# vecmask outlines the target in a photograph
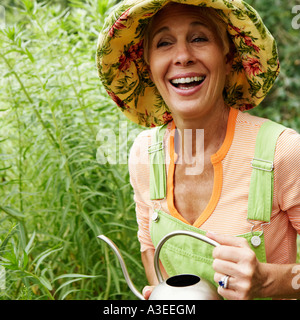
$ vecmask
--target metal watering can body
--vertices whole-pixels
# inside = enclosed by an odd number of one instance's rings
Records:
[[[184,274],[173,276],[164,281],[159,266],[159,253],[164,243],[169,239],[177,235],[183,235],[190,236],[215,246],[220,245],[216,241],[212,240],[205,236],[191,231],[179,230],[168,234],[161,239],[156,248],[154,258],[154,264],[155,270],[159,283],[154,289],[149,298],[149,300],[221,300],[222,298],[218,295],[216,287],[211,284],[210,282],[195,275],[189,274]],[[113,250],[117,256],[120,263],[126,281],[129,287],[136,297],[142,300],[145,300],[143,296],[136,288],[132,282],[129,275],[123,258],[118,248],[110,239],[103,235],[99,235],[98,238],[106,242]]]

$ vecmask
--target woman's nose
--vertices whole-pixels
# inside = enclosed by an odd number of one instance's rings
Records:
[[[174,60],[175,65],[180,66],[185,66],[193,64],[195,61],[194,55],[189,47],[186,43],[182,43],[177,45],[177,49],[175,53]]]

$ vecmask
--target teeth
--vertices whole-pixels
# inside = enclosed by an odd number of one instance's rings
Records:
[[[195,77],[179,78],[171,80],[171,83],[176,84],[180,84],[189,83],[197,81],[197,82],[201,81],[206,77],[202,77],[198,76],[200,77]]]

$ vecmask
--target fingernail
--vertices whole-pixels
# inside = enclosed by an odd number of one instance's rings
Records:
[[[146,287],[145,287],[142,292],[143,296],[145,296],[150,293],[151,290]]]

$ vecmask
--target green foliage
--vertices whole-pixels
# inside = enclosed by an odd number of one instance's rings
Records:
[[[44,1],[22,0],[4,0],[0,3],[6,7],[6,28],[0,31],[0,67],[1,71],[0,96],[0,270],[5,268],[5,291],[0,285],[0,299],[124,299],[133,298],[123,278],[119,264],[111,250],[95,237],[102,232],[110,237],[119,247],[124,256],[135,284],[140,288],[145,284],[145,275],[141,265],[132,193],[126,164],[97,163],[97,149],[105,142],[97,135],[100,127],[116,132],[116,144],[120,144],[116,124],[120,121],[127,121],[128,132],[136,132],[137,126],[128,122],[117,109],[105,92],[97,76],[95,58],[97,37],[107,13],[114,4],[112,0],[62,0]],[[278,41],[281,64],[281,73],[271,92],[262,105],[250,112],[281,122],[300,131],[300,110],[299,106],[300,78],[299,42],[300,30],[293,30],[291,26],[292,15],[291,10],[296,1],[253,0],[249,2],[260,12],[265,23]],[[121,146],[127,154],[131,144]]]
[[[132,192],[129,182],[127,165],[99,164],[96,157],[98,149],[104,141],[96,139],[100,126],[113,130],[118,138],[118,131],[115,127],[120,120],[125,120],[103,89],[97,75],[95,60],[97,37],[107,11],[114,4],[109,1],[98,0],[82,1],[72,0],[62,12],[61,5],[24,0],[18,2],[18,7],[14,7],[17,23],[8,25],[0,34],[0,64],[2,72],[0,91],[1,108],[0,118],[0,266],[5,267],[6,289],[0,291],[1,299],[108,299],[133,298],[123,278],[119,264],[110,249],[95,236],[104,233],[116,242],[124,254],[135,283],[141,287],[145,278],[141,265]],[[128,130],[134,127],[128,123]],[[125,146],[127,154],[130,145]]]
[[[272,119],[296,130],[300,133],[300,101],[299,97],[300,87],[300,41],[300,30],[292,28],[292,21],[295,16],[292,12],[293,7],[300,4],[300,0],[267,0],[263,1],[257,0],[248,0],[247,2],[255,8],[261,16],[264,23],[268,28],[276,40],[278,48],[281,71],[275,84],[266,98],[258,108],[253,109],[252,114]]]

